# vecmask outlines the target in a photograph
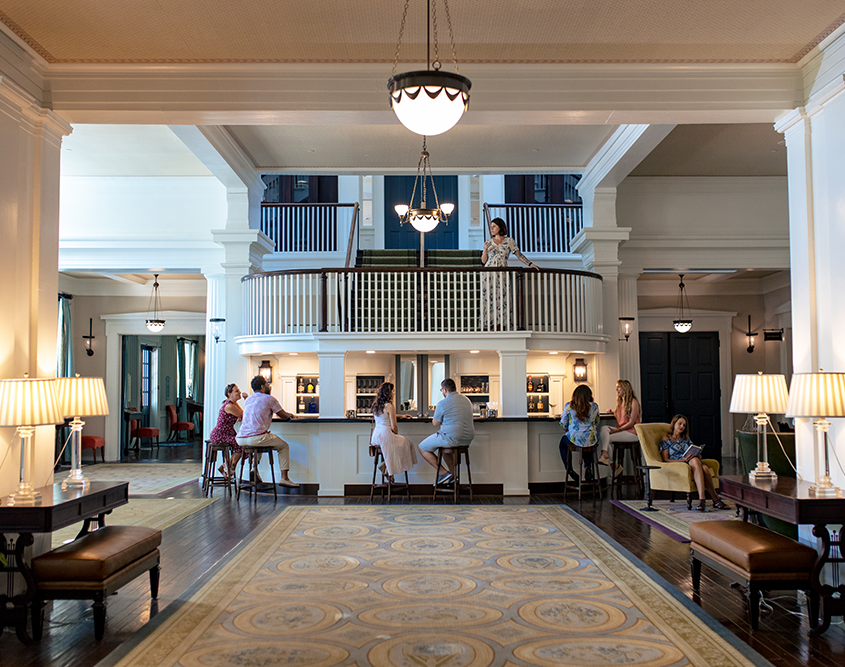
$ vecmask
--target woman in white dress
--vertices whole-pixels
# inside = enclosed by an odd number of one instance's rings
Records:
[[[389,382],[383,382],[380,386],[372,407],[375,423],[371,443],[380,447],[383,455],[387,473],[391,476],[399,475],[411,469],[417,462],[417,449],[409,439],[398,434],[396,412],[394,404],[395,390],[394,385]]]
[[[501,328],[504,323],[506,328],[510,327],[513,308],[510,297],[511,291],[505,287],[506,277],[498,273],[489,273],[485,272],[482,277],[481,289],[482,317],[484,324],[489,328]],[[528,260],[518,248],[514,239],[508,236],[508,229],[506,223],[500,218],[496,218],[491,221],[490,228],[492,238],[485,242],[481,258],[485,267],[507,267],[509,255],[513,254],[528,267],[540,270],[537,266]]]

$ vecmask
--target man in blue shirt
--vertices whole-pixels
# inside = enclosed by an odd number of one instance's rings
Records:
[[[471,400],[457,392],[456,384],[451,378],[447,378],[441,382],[441,392],[444,398],[437,404],[432,422],[433,426],[439,430],[422,441],[419,446],[423,458],[433,467],[437,468],[437,449],[471,444],[474,437],[474,431],[472,407]],[[454,464],[451,454],[444,454],[443,459],[450,470],[438,470],[438,474],[442,483],[448,483],[454,478],[453,472]]]

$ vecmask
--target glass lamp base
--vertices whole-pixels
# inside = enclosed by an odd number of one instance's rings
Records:
[[[761,461],[757,463],[757,467],[749,473],[749,480],[757,482],[777,482],[777,476],[775,472],[771,470],[768,463]]]
[[[40,492],[36,491],[30,491],[24,492],[18,491],[18,492],[10,496],[9,505],[20,506],[37,506],[42,504],[42,496]]]
[[[811,486],[809,490],[810,495],[819,498],[838,498],[842,497],[842,490],[832,484],[829,477],[825,476],[822,476],[817,483]]]
[[[67,478],[62,483],[62,489],[71,488],[84,488],[89,484],[89,480],[84,476],[81,469],[76,469],[71,471]]]

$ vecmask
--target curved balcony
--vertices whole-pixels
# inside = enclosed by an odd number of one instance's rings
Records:
[[[413,335],[436,337],[459,335],[504,336],[511,333],[523,333],[525,337],[603,342],[601,276],[589,272],[548,269],[540,271],[508,268],[378,268],[363,268],[279,271],[249,275],[243,279],[244,297],[243,335],[237,342],[314,338],[340,334],[347,340],[386,335]]]

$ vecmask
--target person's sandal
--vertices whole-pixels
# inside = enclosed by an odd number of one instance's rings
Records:
[[[731,509],[730,506],[729,506],[720,499],[714,501],[713,506],[714,509],[719,510],[726,510]]]
[[[706,500],[700,500],[699,503],[696,508],[698,512],[705,512],[706,510]],[[715,508],[715,503],[714,506]]]

